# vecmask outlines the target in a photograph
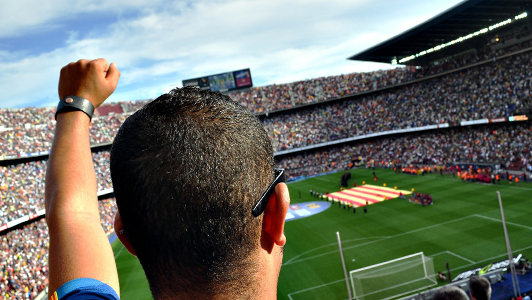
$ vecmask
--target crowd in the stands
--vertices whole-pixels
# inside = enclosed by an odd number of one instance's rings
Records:
[[[530,97],[530,78],[532,74],[532,62],[530,52],[510,58],[472,68],[462,72],[445,75],[437,79],[425,81],[361,98],[299,110],[293,113],[278,115],[264,119],[264,124],[272,139],[276,150],[283,150],[377,132],[446,123],[458,126],[460,121],[505,117],[518,113],[528,112],[532,110],[532,101]]]
[[[287,168],[287,179],[295,179],[301,176],[308,176],[345,169],[353,162],[360,163],[365,166],[372,162],[378,166],[421,164],[444,166],[462,162],[488,162],[497,164],[502,168],[508,167],[512,162],[519,161],[522,167],[520,171],[532,171],[532,129],[529,122],[519,124],[477,127],[470,127],[454,129],[446,129],[434,132],[414,133],[399,136],[385,137],[317,151],[284,156],[276,160],[277,166]]]
[[[262,113],[284,109],[292,107],[360,93],[372,91],[411,81],[466,66],[471,64],[488,60],[532,46],[530,41],[512,47],[492,52],[490,47],[486,47],[480,50],[460,54],[455,57],[443,59],[423,68],[417,68],[409,67],[363,73],[355,73],[337,76],[324,77],[282,84],[274,85],[242,91],[233,92],[229,95],[234,99],[242,103],[255,113]]]
[[[48,250],[49,246],[48,229],[44,218],[40,220],[25,226],[20,229],[16,229],[0,237],[0,300],[15,299],[32,299],[48,285]],[[107,234],[114,232],[114,216],[117,210],[115,200],[113,199],[99,201],[99,207],[101,223],[104,230]]]
[[[12,221],[31,214],[35,214],[44,208],[44,183],[47,161],[36,161],[8,166],[0,166],[0,226]],[[102,151],[93,154],[94,167],[96,172],[98,187],[99,191],[112,187],[109,170],[109,152]]]
[[[264,119],[264,123],[277,151],[359,135],[390,130],[444,123],[456,124],[460,121],[487,118],[507,117],[515,113],[526,112],[532,109],[532,102],[530,98],[530,77],[532,73],[532,54],[528,52],[504,58],[432,79],[406,85],[335,104],[322,105]],[[234,99],[239,101],[257,113],[287,108],[346,95],[351,95],[413,80],[420,77],[434,73],[484,60],[493,54],[480,51],[461,55],[452,60],[448,59],[426,69],[419,70],[407,67],[364,73],[356,73],[309,80],[280,85],[271,85],[229,94]],[[18,155],[22,153],[35,153],[49,150],[52,141],[55,125],[53,121],[54,109],[30,108],[23,110],[0,109],[0,155]],[[112,142],[118,128],[129,114],[143,105],[147,101],[135,102],[123,102],[122,107],[125,113],[94,117],[91,131],[91,143],[96,144]],[[530,46],[526,43],[513,50]]]
[[[49,246],[48,233],[48,228],[44,219],[10,232],[0,237],[0,300],[15,299],[32,299],[48,285],[48,250]]]

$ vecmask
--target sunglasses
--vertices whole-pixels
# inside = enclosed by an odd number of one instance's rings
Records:
[[[255,217],[260,216],[264,211],[267,205],[269,199],[278,183],[285,182],[285,178],[284,169],[275,169],[275,178],[254,206],[252,210],[252,215]]]

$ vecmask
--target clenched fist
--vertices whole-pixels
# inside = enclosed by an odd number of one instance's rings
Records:
[[[120,72],[114,63],[109,64],[105,59],[100,58],[95,60],[80,60],[75,63],[71,63],[61,69],[58,90],[59,98],[62,99],[70,95],[81,97],[89,100],[95,108],[99,107],[114,91],[117,85],[120,76]]]

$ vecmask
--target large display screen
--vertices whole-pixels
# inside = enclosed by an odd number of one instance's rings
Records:
[[[203,90],[208,90],[221,92],[225,92],[233,90],[252,87],[253,85],[251,76],[250,69],[244,69],[235,71],[212,75],[196,78],[191,79],[183,80],[183,86],[194,86],[198,87]]]

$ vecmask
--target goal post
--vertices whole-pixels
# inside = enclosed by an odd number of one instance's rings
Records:
[[[424,256],[423,252],[414,254],[374,265],[354,270],[349,272],[354,299],[363,300],[382,300],[396,297],[418,291],[437,284],[432,258]]]

